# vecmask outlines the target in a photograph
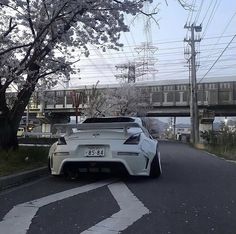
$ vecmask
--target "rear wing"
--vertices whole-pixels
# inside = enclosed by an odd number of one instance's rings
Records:
[[[64,129],[63,133],[66,135],[70,135],[73,133],[73,129],[80,130],[99,130],[104,129],[111,130],[115,130],[122,129],[127,135],[127,130],[130,128],[140,128],[143,132],[142,126],[135,122],[116,122],[112,123],[91,123],[73,124],[55,124],[54,126],[57,130],[60,129]]]

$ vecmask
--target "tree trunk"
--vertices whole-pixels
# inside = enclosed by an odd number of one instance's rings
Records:
[[[7,106],[6,101],[6,94],[4,90],[0,93],[0,149],[6,150],[13,149],[17,149],[18,147],[17,133],[20,122],[23,115],[26,107],[34,90],[37,79],[38,71],[39,73],[39,68],[36,64],[32,64],[30,68],[31,73],[27,76],[28,86],[26,84],[25,87],[21,89],[17,96],[17,100],[14,103],[13,107],[10,110]]]
[[[17,132],[18,128],[18,123],[15,122],[10,119],[8,114],[6,114],[2,113],[0,116],[0,149],[7,150],[12,149],[14,150],[18,148]]]

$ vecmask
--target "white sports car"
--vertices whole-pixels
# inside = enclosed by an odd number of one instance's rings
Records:
[[[114,172],[121,171],[128,172],[128,175],[158,177],[161,173],[161,169],[160,154],[157,141],[152,138],[146,128],[143,127],[141,119],[128,117],[109,117],[107,118],[87,118],[82,124],[74,125],[76,131],[72,131],[71,125],[70,129],[64,137],[60,137],[57,142],[52,145],[49,152],[49,169],[52,175],[60,175],[62,174],[77,175],[82,172]]]

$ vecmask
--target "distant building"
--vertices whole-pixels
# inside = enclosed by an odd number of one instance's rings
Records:
[[[236,121],[233,120],[229,120],[227,123],[227,127],[229,132],[236,132]]]
[[[177,127],[176,130],[176,139],[180,141],[188,142],[190,139],[191,131],[190,127]]]

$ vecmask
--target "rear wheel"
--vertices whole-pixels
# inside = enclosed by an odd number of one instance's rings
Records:
[[[48,158],[48,170],[51,175],[51,167],[50,158]]]
[[[160,176],[162,172],[161,169],[161,165],[160,160],[158,154],[157,152],[153,159],[151,164],[150,171],[150,177],[152,178],[156,178]]]

